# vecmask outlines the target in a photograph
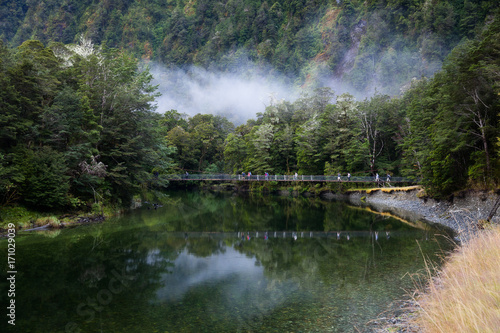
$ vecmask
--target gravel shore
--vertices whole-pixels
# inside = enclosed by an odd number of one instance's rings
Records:
[[[482,220],[486,220],[499,196],[499,195],[493,192],[477,191],[465,191],[450,198],[450,200],[438,200],[417,196],[420,190],[416,189],[408,191],[399,191],[396,189],[389,193],[379,190],[375,190],[368,193],[361,191],[351,192],[347,194],[340,195],[331,195],[330,197],[345,200],[354,205],[367,207],[379,212],[388,212],[416,224],[425,223],[441,227],[449,228],[455,232],[457,240],[461,241],[465,241],[478,230],[478,221]],[[500,220],[497,214],[492,219],[492,223],[499,223]]]

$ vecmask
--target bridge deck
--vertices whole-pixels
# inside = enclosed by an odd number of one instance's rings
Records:
[[[339,181],[338,176],[310,175],[298,175],[296,178],[292,175],[270,175],[266,177],[265,175],[254,175],[250,176],[222,174],[195,174],[187,176],[181,175],[166,175],[162,178],[173,181],[267,181],[290,182],[298,181],[301,182],[340,182],[363,183],[369,182],[374,183],[406,183],[417,184],[418,180],[402,177],[392,177],[388,180],[387,177],[381,177],[378,181],[373,177],[368,177],[352,176],[349,180],[347,176],[341,176]]]

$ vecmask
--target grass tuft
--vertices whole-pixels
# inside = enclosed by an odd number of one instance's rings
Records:
[[[427,289],[418,300],[422,310],[417,322],[423,332],[498,332],[500,327],[500,226],[493,226],[488,230],[482,232],[468,242],[459,247],[457,251],[451,254],[447,262],[435,277],[431,278]]]
[[[38,227],[46,225],[50,225],[50,227],[55,228],[59,228],[60,226],[60,222],[58,218],[54,216],[50,216],[46,217],[41,217],[36,219],[33,226]]]

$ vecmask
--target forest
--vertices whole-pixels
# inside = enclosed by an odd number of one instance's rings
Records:
[[[464,188],[497,189],[500,178],[500,125],[498,120],[500,93],[500,13],[493,1],[465,2],[378,1],[326,3],[319,1],[262,2],[256,1],[227,1],[223,9],[208,1],[150,1],[141,2],[66,2],[61,8],[54,0],[33,5],[18,0],[1,7],[0,17],[15,20],[4,25],[0,45],[0,204],[2,208],[19,205],[40,211],[61,210],[97,210],[103,205],[129,206],[133,196],[150,191],[162,191],[169,187],[163,176],[170,173],[201,172],[300,174],[338,174],[369,175],[386,173],[420,179],[430,196],[444,198]],[[295,101],[273,100],[253,118],[242,124],[234,124],[222,115],[203,113],[188,115],[182,110],[161,110],[153,103],[159,96],[148,66],[148,56],[169,65],[196,64],[207,68],[227,66],[243,49],[254,62],[270,64],[276,73],[284,73],[297,84],[306,87]],[[391,82],[404,89],[394,95],[394,88],[380,84],[369,97],[360,98],[349,92],[338,92],[317,80],[318,67],[328,73],[339,73],[360,92],[375,82]],[[403,49],[409,57],[417,50],[420,60],[413,63],[398,56]],[[346,59],[354,44],[358,53],[349,64]],[[433,10],[418,11],[425,4],[434,6]],[[389,38],[378,29],[390,30],[393,38]],[[171,9],[163,12],[156,7],[164,5]],[[368,63],[372,66],[368,72],[361,69]]]
[[[155,61],[168,66],[184,68],[193,64],[204,68],[229,72],[235,70],[243,59],[268,68],[271,75],[284,74],[291,83],[313,89],[324,86],[324,81],[335,77],[348,86],[352,95],[365,97],[377,92],[392,96],[400,94],[400,88],[408,84],[413,78],[430,77],[440,68],[449,52],[462,41],[476,36],[498,7],[498,2],[490,0],[312,0],[224,0],[220,1],[198,0],[146,0],[136,1],[114,0],[46,0],[39,2],[28,0],[5,0],[0,7],[0,38],[11,47],[17,47],[27,40],[38,40],[47,45],[52,42],[67,44],[78,43],[82,36],[96,44],[127,51],[145,61]]]

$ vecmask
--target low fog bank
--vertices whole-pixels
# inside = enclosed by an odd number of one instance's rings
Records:
[[[205,114],[209,113],[223,115],[236,124],[240,124],[251,118],[256,118],[256,113],[265,111],[265,107],[270,105],[272,100],[281,99],[293,101],[298,97],[299,92],[290,82],[289,78],[275,73],[268,69],[251,64],[247,64],[229,72],[223,72],[219,70],[208,70],[194,66],[183,68],[168,68],[159,64],[152,64],[149,70],[154,77],[153,84],[159,86],[158,91],[162,95],[156,99],[157,111],[161,113],[173,109],[191,116],[200,113]]]
[[[412,53],[397,52],[392,49],[387,52],[378,66],[360,72],[356,66],[340,77],[336,77],[323,66],[319,66],[311,72],[308,85],[296,78],[287,77],[268,66],[253,63],[249,60],[241,60],[227,69],[214,68],[206,69],[192,65],[181,68],[177,67],[168,67],[157,63],[149,64],[150,71],[154,78],[152,83],[157,86],[161,96],[156,99],[156,111],[160,113],[174,109],[191,117],[199,113],[222,115],[236,125],[244,123],[249,119],[256,119],[256,114],[264,112],[266,107],[279,100],[293,102],[303,94],[317,87],[330,87],[337,97],[345,92],[351,94],[359,101],[379,93],[397,96],[409,88],[412,80],[423,77],[430,77],[440,69],[440,63],[425,64]],[[366,79],[363,87],[354,87],[350,82],[350,77],[361,73]],[[336,102],[334,97],[331,102]]]

